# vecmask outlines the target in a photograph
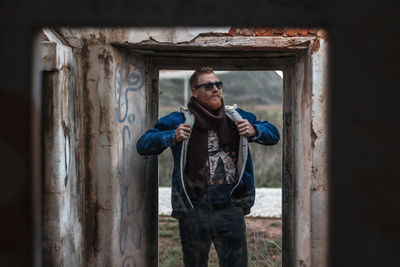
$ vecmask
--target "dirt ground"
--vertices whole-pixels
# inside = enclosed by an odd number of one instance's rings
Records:
[[[281,219],[258,218],[247,217],[246,216],[246,220],[247,232],[265,232],[268,238],[273,239],[280,239],[282,235],[281,227]]]
[[[281,266],[281,251],[275,247],[264,247],[272,242],[276,242],[280,243],[282,232],[281,233],[282,223],[281,219],[258,218],[250,217],[246,217],[249,259],[249,266],[269,266],[273,267],[277,266]],[[175,266],[179,267],[183,266],[182,259],[178,226],[178,221],[168,216],[161,216],[159,222],[159,227],[160,231],[159,236],[159,246],[160,266]],[[218,261],[214,246],[211,246],[210,254],[209,267],[218,266]]]

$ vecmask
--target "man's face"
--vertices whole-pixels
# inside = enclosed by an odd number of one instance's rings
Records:
[[[207,108],[214,110],[218,109],[221,105],[222,104],[221,99],[222,101],[222,89],[223,88],[219,89],[214,85],[212,89],[208,91],[207,91],[203,85],[199,89],[191,88],[193,97],[195,97],[200,103],[201,104]],[[208,73],[210,74],[202,74],[198,77],[197,84],[195,85],[199,85],[209,83],[213,83],[219,81],[218,77],[213,73]]]

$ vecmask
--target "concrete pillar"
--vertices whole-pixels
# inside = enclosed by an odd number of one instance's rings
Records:
[[[311,145],[312,149],[311,184],[311,242],[312,266],[328,266],[328,224],[329,220],[328,203],[328,110],[328,44],[325,38],[319,38],[319,49],[314,51],[311,55],[312,63],[312,103],[311,118],[312,122],[311,129]]]
[[[284,86],[284,120],[285,125],[284,136],[285,142],[284,147],[285,159],[284,163],[283,204],[283,214],[284,266],[327,266],[327,249],[328,242],[327,238],[328,216],[327,155],[328,151],[327,142],[327,99],[328,95],[327,42],[321,38],[313,41],[310,45],[310,49],[303,53],[297,55],[286,71]]]
[[[49,40],[42,42],[43,51],[42,62],[42,79],[44,131],[44,158],[43,219],[43,265],[48,266],[77,266],[82,265],[84,258],[84,223],[85,219],[84,200],[84,167],[82,135],[82,106],[83,102],[82,85],[78,60],[79,54],[74,53],[71,47],[66,44],[52,30],[45,30],[43,37]]]
[[[45,265],[52,266],[157,266],[158,262],[158,222],[157,197],[158,190],[156,161],[155,157],[143,158],[137,154],[135,145],[138,138],[156,120],[158,103],[158,73],[144,57],[136,56],[104,42],[99,38],[86,39],[82,36],[79,43],[70,48],[63,39],[48,32],[53,41],[42,43],[47,49],[43,59],[46,110],[45,155],[45,188],[44,227]],[[157,179],[145,179],[153,176]]]

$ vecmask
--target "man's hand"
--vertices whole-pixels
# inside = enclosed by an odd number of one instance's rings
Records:
[[[243,120],[237,120],[236,123],[237,128],[240,136],[251,137],[255,136],[257,132],[256,133],[256,129],[248,122],[249,121],[245,119]]]
[[[174,134],[175,142],[178,143],[179,143],[183,141],[184,140],[188,139],[189,135],[190,135],[191,127],[189,124],[180,124],[175,131],[175,136]]]

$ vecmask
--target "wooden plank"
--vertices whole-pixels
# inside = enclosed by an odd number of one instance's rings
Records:
[[[221,57],[240,58],[262,57],[266,57],[268,58],[273,57],[292,56],[297,55],[298,51],[244,51],[229,50],[225,51],[219,50],[208,50],[204,51],[194,50],[182,50],[178,51],[166,50],[141,49],[140,49],[129,49],[130,52],[147,56],[156,57],[194,57],[213,57],[217,58]]]
[[[127,48],[136,49],[167,50],[174,50],[195,49],[230,50],[234,50],[267,51],[277,51],[300,50],[305,50],[309,48],[310,42],[317,37],[287,37],[275,36],[271,37],[255,36],[237,36],[233,37],[229,36],[200,36],[188,42],[176,43],[161,43],[154,40],[145,41],[140,43],[112,43],[115,45],[122,46]]]
[[[282,136],[283,142],[283,168],[282,191],[282,266],[287,267],[294,266],[293,262],[295,250],[294,237],[295,225],[294,221],[295,217],[294,210],[295,202],[295,179],[294,160],[295,160],[293,151],[294,147],[293,138],[295,133],[293,132],[294,126],[294,91],[295,87],[294,74],[294,64],[291,64],[290,68],[284,73],[283,88],[283,132]]]
[[[146,266],[153,267],[157,267],[159,262],[158,247],[158,156],[151,156],[146,158],[145,173],[145,179],[146,201],[144,212],[146,213],[147,222],[143,227],[148,246],[147,245],[145,257]],[[154,127],[154,125],[158,119],[158,98],[159,94],[158,89],[158,78],[159,72],[156,66],[152,62],[148,57],[145,61],[145,77],[146,99],[146,129],[150,129]]]

